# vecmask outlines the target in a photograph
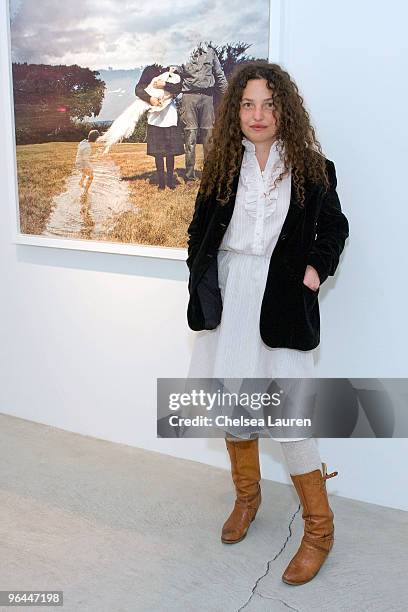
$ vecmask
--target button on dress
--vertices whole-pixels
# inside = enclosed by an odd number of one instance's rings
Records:
[[[275,183],[284,167],[281,156],[282,145],[278,140],[272,145],[265,168],[262,172],[255,154],[255,145],[243,137],[244,152],[233,214],[218,251],[218,274],[223,306],[221,322],[216,329],[197,332],[188,374],[188,378],[288,378],[295,377],[312,378],[314,369],[313,350],[303,351],[287,348],[271,348],[264,343],[260,334],[260,312],[268,274],[270,259],[278,239],[289,208],[291,192],[291,172]]]

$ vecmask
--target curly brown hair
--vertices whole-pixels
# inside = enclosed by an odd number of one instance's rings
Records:
[[[240,125],[240,107],[243,91],[250,79],[266,79],[268,88],[272,91],[275,119],[277,123],[276,137],[283,143],[283,154],[284,169],[277,180],[281,180],[291,167],[296,192],[299,202],[303,207],[306,180],[322,185],[326,190],[329,186],[325,160],[307,111],[297,86],[288,73],[278,65],[261,60],[240,65],[234,72],[219,107],[208,154],[204,166],[200,192],[207,196],[215,191],[216,199],[221,205],[226,203],[232,194],[232,187],[234,179],[239,172],[243,156],[242,133]]]

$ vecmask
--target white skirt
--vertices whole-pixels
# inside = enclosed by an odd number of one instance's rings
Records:
[[[307,351],[285,348],[270,348],[261,339],[259,328],[261,307],[269,268],[270,256],[262,256],[223,250],[218,250],[218,275],[223,304],[222,320],[216,329],[197,332],[188,374],[188,378],[214,378],[223,379],[262,378],[267,379],[284,378],[312,378],[314,369],[313,350]],[[272,438],[278,441],[294,441],[306,438]]]

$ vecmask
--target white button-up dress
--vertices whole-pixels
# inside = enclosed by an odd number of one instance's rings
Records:
[[[217,328],[196,333],[188,377],[197,378],[269,378],[313,377],[314,362],[313,352],[286,348],[271,348],[264,343],[260,335],[260,313],[271,257],[288,211],[291,193],[291,172],[274,185],[283,168],[278,141],[272,145],[265,169],[262,173],[255,152],[255,145],[245,138],[242,142],[245,148],[241,169],[233,214],[218,251],[218,275],[223,304],[222,320]]]

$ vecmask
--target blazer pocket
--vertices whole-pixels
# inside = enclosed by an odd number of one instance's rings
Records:
[[[302,281],[302,285],[304,289],[308,292],[313,295],[317,295],[319,293],[320,287],[320,286],[316,289],[318,290],[314,290],[309,287]]]
[[[303,286],[302,292],[305,306],[308,312],[314,312],[318,306],[318,301],[319,287],[316,291],[312,289],[305,285],[302,280],[302,288]]]

